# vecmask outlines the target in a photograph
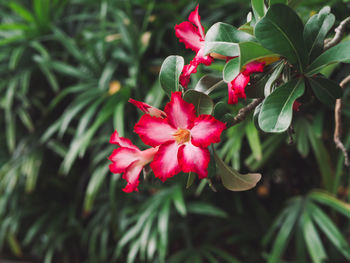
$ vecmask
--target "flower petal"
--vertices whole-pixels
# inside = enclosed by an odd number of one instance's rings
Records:
[[[252,62],[251,62],[246,65],[245,64],[245,68],[242,74],[249,75],[256,72],[263,72],[264,67],[265,63],[266,62],[262,62],[254,61]]]
[[[113,173],[120,173],[125,172],[125,171],[130,164],[140,159],[141,157],[141,152],[138,150],[133,149],[129,148],[121,147],[122,148],[114,149],[112,153],[109,157],[109,160],[113,163],[109,165],[110,171]]]
[[[198,11],[199,5],[197,5],[195,10],[190,13],[188,20],[192,23],[197,27],[198,32],[200,35],[202,39],[203,42],[205,38],[205,36],[204,29],[202,25],[201,26],[200,17]]]
[[[185,44],[185,47],[191,49],[196,52],[204,45],[204,42],[197,28],[191,23],[187,21],[185,21],[178,25],[175,25],[175,34],[179,41]]]
[[[229,83],[228,84],[228,96],[229,94],[228,104],[235,104],[238,102],[238,98],[246,98],[246,95],[244,89],[246,87],[250,80],[250,76],[242,73],[239,73],[237,77],[232,81]]]
[[[168,141],[174,140],[173,135],[177,130],[169,124],[167,119],[162,119],[158,118],[145,114],[141,118],[137,124],[135,125],[134,130],[140,137],[144,143],[153,147],[157,146],[164,143]]]
[[[158,109],[143,102],[134,100],[134,99],[131,98],[127,101],[129,102],[136,106],[138,108],[143,112],[152,116],[160,118],[166,118],[166,113]]]
[[[191,144],[192,143],[188,143],[184,145],[183,145],[179,148],[178,155],[178,159],[181,166],[181,169],[186,173],[193,172],[197,173],[200,179],[205,178],[206,178],[208,173],[207,169],[210,161],[210,154],[208,149],[206,148],[197,147]]]
[[[109,142],[112,144],[117,144],[118,146],[125,147],[133,149],[138,150],[137,146],[134,145],[128,138],[120,137],[116,129],[111,136]]]
[[[182,99],[182,93],[180,92],[173,92],[171,96],[171,101],[166,105],[164,110],[167,115],[167,119],[169,123],[170,124],[174,127],[176,128],[191,129],[193,125],[193,122],[196,117],[195,110],[195,108],[193,104],[188,103]]]
[[[168,142],[166,143],[161,145],[159,148],[158,152],[155,154],[153,162],[151,162],[150,166],[152,169],[156,177],[161,179],[163,182],[167,179],[173,176],[181,171],[181,169],[179,165],[177,156],[178,154],[178,144],[175,142]]]
[[[121,189],[125,192],[129,193],[134,191],[138,191],[137,186],[138,188],[139,180],[139,175],[143,167],[143,165],[140,165],[137,161],[133,163],[126,169],[126,171],[121,178],[125,179],[127,182],[127,184],[124,189]]]
[[[210,144],[219,142],[222,131],[226,128],[226,125],[220,121],[215,119],[213,116],[209,115],[202,114],[195,119],[193,128],[190,130],[191,134],[191,143],[196,146],[199,147],[208,147]]]

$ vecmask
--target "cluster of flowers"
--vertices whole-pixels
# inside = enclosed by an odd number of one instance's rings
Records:
[[[128,139],[119,136],[117,130],[113,133],[110,139],[110,143],[120,146],[118,149],[115,149],[109,158],[112,162],[109,167],[111,172],[116,173],[123,173],[123,178],[128,182],[123,191],[128,192],[136,191],[139,183],[139,176],[141,171],[145,165],[150,164],[155,176],[164,181],[182,171],[186,173],[193,172],[197,174],[199,178],[203,178],[207,177],[207,170],[210,159],[210,154],[208,148],[210,144],[219,142],[222,131],[226,128],[225,124],[215,119],[213,116],[204,114],[197,116],[194,105],[183,100],[181,92],[173,92],[169,103],[164,107],[164,112],[145,103],[134,100],[128,100],[145,113],[134,127],[134,131],[138,134],[143,142],[152,147],[142,151]]]
[[[181,92],[173,92],[170,102],[165,106],[164,112],[145,103],[130,99],[129,101],[145,113],[134,127],[134,131],[138,134],[143,142],[152,147],[142,151],[127,138],[119,137],[117,130],[111,136],[110,143],[118,145],[109,158],[112,162],[109,167],[112,173],[123,173],[123,178],[128,182],[123,191],[128,192],[137,191],[140,173],[144,166],[150,164],[155,176],[163,181],[182,171],[186,173],[193,172],[197,174],[199,178],[207,178],[207,169],[210,161],[209,144],[220,142],[220,135],[227,126],[210,115],[200,115],[196,117],[195,106],[183,100]],[[193,50],[196,54],[189,64],[185,65],[180,76],[180,83],[185,89],[189,85],[191,73],[197,73],[197,67],[201,64],[208,66],[215,60],[212,56],[204,54],[205,32],[201,24],[197,6],[195,10],[190,14],[188,20],[175,26],[175,33],[180,42],[184,43],[186,48]],[[241,71],[235,79],[228,83],[228,104],[236,104],[239,98],[247,98],[244,89],[249,84],[251,74],[264,71],[265,61],[254,61],[247,64]],[[227,57],[226,61],[236,58],[234,57]]]
[[[204,46],[205,36],[204,29],[200,21],[200,17],[198,13],[198,4],[196,8],[189,16],[188,21],[183,22],[180,24],[175,26],[175,33],[179,40],[179,41],[184,43],[186,48],[192,49],[196,54],[195,56],[189,64],[184,66],[182,73],[180,77],[180,82],[183,87],[186,88],[190,80],[191,73],[196,73],[198,65],[201,64],[208,66],[213,62],[214,58],[209,55],[204,55]],[[235,79],[228,83],[228,93],[229,97],[228,102],[230,104],[235,104],[238,102],[238,98],[247,98],[244,90],[250,80],[250,74],[263,71],[266,62],[253,61],[245,66]],[[226,60],[235,59],[235,56],[230,58],[226,58]]]

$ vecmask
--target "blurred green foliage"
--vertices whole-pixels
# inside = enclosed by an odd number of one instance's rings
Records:
[[[126,194],[121,191],[125,181],[109,172],[107,159],[114,147],[107,142],[116,127],[121,135],[138,142],[132,131],[139,114],[127,101],[129,96],[157,107],[163,104],[165,96],[158,81],[160,66],[164,58],[172,54],[184,55],[187,62],[191,55],[175,37],[173,26],[185,20],[197,3],[189,1],[99,0],[43,0],[21,1],[10,0],[0,2],[0,126],[0,212],[0,258],[49,263],[54,262],[171,262],[234,262],[323,262],[327,257],[330,262],[344,262],[350,259],[349,236],[349,169],[343,167],[343,157],[332,144],[333,110],[316,102],[305,105],[295,118],[294,126],[297,136],[284,134],[268,135],[257,131],[250,119],[229,129],[218,148],[218,155],[233,167],[245,171],[261,171],[264,176],[257,188],[248,192],[230,193],[217,183],[216,179],[197,181],[189,189],[185,189],[187,177],[179,175],[163,183],[146,176],[139,193]],[[220,0],[211,3],[204,1],[200,2],[200,15],[206,29],[218,20],[238,26],[244,23],[250,8],[249,1]],[[317,12],[326,4],[330,4],[338,22],[350,13],[349,1],[314,1],[291,1],[305,22],[313,12]],[[350,113],[349,90],[344,91],[343,131],[346,148],[350,146],[349,123]],[[339,83],[350,71],[350,66],[338,65],[323,72]],[[193,86],[207,70],[214,75],[222,71],[224,64],[215,63],[208,69],[201,68],[191,81]],[[224,88],[213,91],[213,99],[227,95]],[[312,190],[321,187],[325,192]]]

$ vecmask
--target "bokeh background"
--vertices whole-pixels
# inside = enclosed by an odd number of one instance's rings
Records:
[[[1,0],[0,5],[0,247],[0,262],[88,263],[121,262],[183,263],[226,262],[241,263],[272,262],[315,262],[313,254],[327,255],[329,262],[349,262],[350,210],[346,203],[350,197],[348,186],[350,177],[349,168],[344,168],[342,155],[335,147],[331,139],[334,127],[333,109],[322,105],[316,101],[304,104],[294,116],[294,135],[283,134],[271,135],[257,131],[250,119],[229,129],[218,146],[218,153],[233,167],[243,172],[256,171],[263,173],[263,178],[256,188],[246,192],[231,192],[223,188],[218,179],[197,181],[186,190],[187,176],[182,173],[164,183],[150,175],[141,181],[138,193],[127,194],[121,191],[126,182],[119,176],[108,171],[108,158],[115,147],[107,142],[114,129],[142,148],[143,144],[133,132],[133,126],[141,115],[127,100],[131,97],[162,108],[167,100],[158,82],[158,74],[162,62],[167,56],[176,54],[184,56],[187,64],[194,54],[175,38],[174,25],[185,21],[198,2],[183,0],[7,0]],[[206,29],[219,21],[239,26],[245,23],[251,1],[218,0],[214,1],[199,1],[202,23]],[[325,5],[330,5],[336,17],[336,25],[350,13],[350,1],[335,1],[307,0],[295,2],[297,11],[304,23]],[[350,146],[349,120],[350,114],[349,91],[344,91],[343,136],[346,147]],[[350,73],[349,65],[341,64],[328,67],[323,73],[338,82]],[[205,73],[220,75],[224,64],[219,62],[205,68],[201,67],[192,79],[192,86]],[[213,93],[213,99],[226,101],[226,88]],[[247,103],[243,100],[233,111]]]

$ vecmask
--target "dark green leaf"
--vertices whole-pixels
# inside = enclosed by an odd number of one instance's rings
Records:
[[[324,40],[327,34],[332,27],[335,21],[335,18],[333,14],[330,14],[330,7],[324,7],[319,13],[311,17],[305,25],[303,36],[304,36],[304,41],[311,62],[322,53]]]
[[[194,90],[189,89],[189,90],[184,93],[183,99],[189,103],[193,104],[195,107],[197,116],[203,114],[211,114],[213,110],[214,104],[212,100],[209,96],[204,93]]]
[[[300,71],[302,72],[307,63],[307,55],[303,40],[303,25],[297,14],[290,8],[285,5],[279,4],[271,6],[266,14],[257,24],[255,28],[255,34],[260,43],[266,48],[274,52],[286,57],[291,64],[295,64]]]
[[[200,202],[191,202],[188,206],[187,208],[189,213],[199,214],[204,215],[219,217],[223,217],[223,218],[227,217],[227,213],[224,211],[208,203]]]
[[[182,70],[184,66],[184,61],[183,57],[179,56],[168,56],[164,61],[161,67],[160,72],[159,78],[161,86],[166,93],[167,93],[169,97],[171,96],[171,92],[179,91],[180,89],[179,78],[181,74]]]
[[[342,90],[338,83],[335,82],[329,79],[322,76],[317,76],[312,78],[308,78],[309,83],[316,97],[323,103],[329,106],[334,107],[337,98],[340,98],[342,95]]]
[[[313,61],[311,65],[309,65],[306,71],[308,76],[311,76],[319,72],[323,68],[328,65],[335,63],[341,62],[345,62],[350,59],[350,41],[344,41],[329,49],[324,52],[318,57]]]
[[[293,109],[293,104],[296,99],[303,95],[305,88],[303,79],[294,79],[273,91],[264,101],[259,116],[258,122],[261,129],[266,132],[282,132],[286,130],[290,125],[292,119]]]
[[[267,81],[264,88],[264,93],[265,97],[269,96],[272,91],[273,86],[274,84],[277,80],[281,74],[281,73],[285,66],[283,61],[281,61],[276,67],[275,69]]]

